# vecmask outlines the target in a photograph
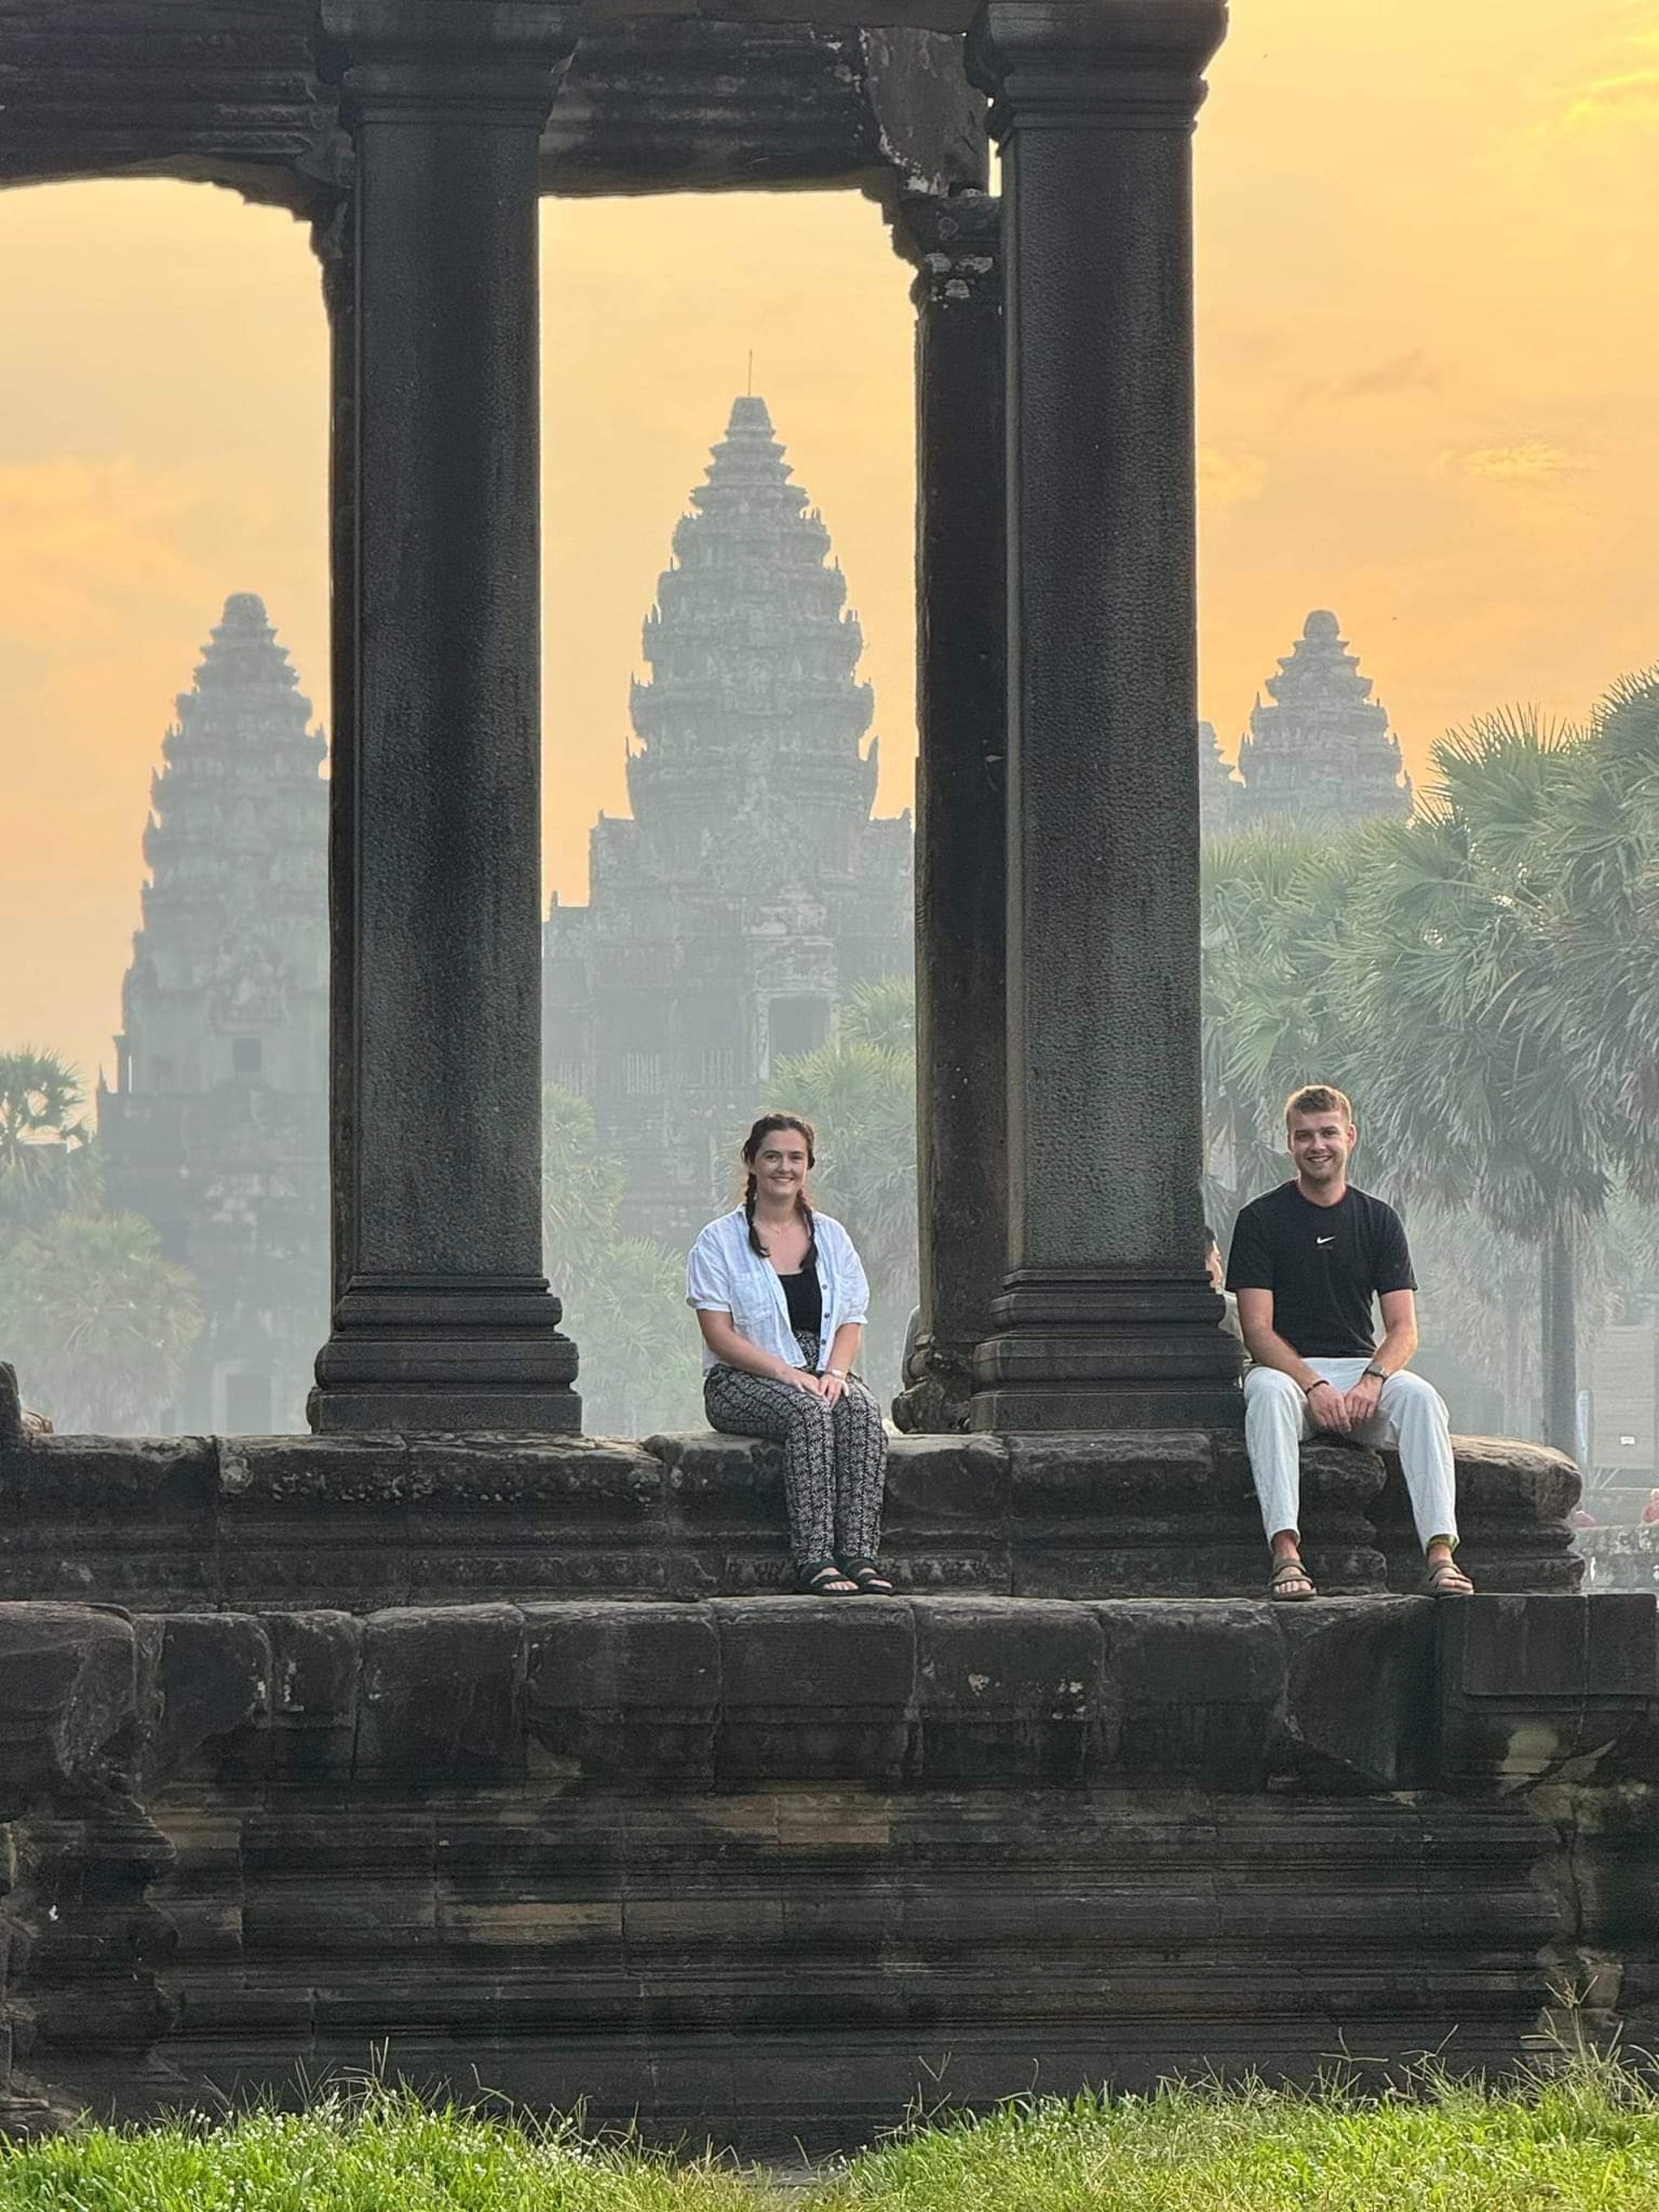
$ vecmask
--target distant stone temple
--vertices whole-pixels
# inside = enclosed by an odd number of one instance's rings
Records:
[[[879,774],[870,687],[856,677],[863,639],[823,523],[792,477],[762,398],[741,397],[682,520],[643,635],[650,678],[632,687],[631,818],[601,817],[592,834],[589,903],[551,907],[544,939],[544,1046],[547,1077],[591,1099],[601,1140],[629,1159],[628,1225],[672,1242],[690,1236],[732,1191],[734,1147],[779,1062],[827,1041],[840,1003],[861,981],[908,971],[912,959],[910,818],[871,818]]]
[[[1376,817],[1403,819],[1411,811],[1412,791],[1385,708],[1371,699],[1372,680],[1359,674],[1357,657],[1347,650],[1335,614],[1318,609],[1307,616],[1302,633],[1267,684],[1270,704],[1257,699],[1238,755],[1239,782],[1227,794],[1232,827],[1246,827],[1273,820],[1313,827]],[[1216,797],[1205,785],[1213,812]]]
[[[302,1427],[311,1364],[328,1320],[327,785],[319,774],[325,744],[258,596],[232,595],[164,742],[143,845],[149,875],[124,987],[115,1089],[99,1088],[99,1122],[108,1201],[153,1221],[169,1255],[195,1275],[208,1318],[175,1414],[183,1430],[261,1432]]]
[[[1199,795],[1201,832],[1206,836],[1225,836],[1240,826],[1239,813],[1244,791],[1222,751],[1214,725],[1205,720],[1198,722]]]

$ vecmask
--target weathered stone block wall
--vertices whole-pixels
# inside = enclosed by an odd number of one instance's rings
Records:
[[[14,2049],[10,2124],[87,2100],[127,2110],[365,2061],[377,2044],[415,2079],[474,2086],[769,2148],[854,2141],[923,2093],[964,2101],[1214,2063],[1305,2075],[1342,2050],[1387,2058],[1442,2044],[1471,2064],[1508,2061],[1567,1980],[1639,2040],[1656,2019],[1654,1793],[1659,1736],[1655,1607],[1648,1598],[1332,1599],[1287,1611],[1255,1601],[1044,1600],[942,1596],[835,1604],[773,1599],[137,1615],[39,1603],[0,1606],[0,1812],[8,1818],[5,2014]]]

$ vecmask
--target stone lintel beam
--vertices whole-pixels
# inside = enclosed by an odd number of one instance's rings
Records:
[[[976,1367],[975,1426],[1019,1430],[1239,1425],[1235,1346],[1217,1329],[1221,1306],[1203,1270],[1196,659],[1191,135],[1207,61],[1224,31],[1224,0],[988,0],[969,37],[969,74],[993,95],[991,128],[1003,151],[1007,390],[1009,1275]]]
[[[1000,201],[987,193],[906,194],[893,208],[894,245],[916,265],[918,714],[919,738],[916,798],[916,936],[920,1336],[893,1417],[908,1431],[946,1431],[967,1427],[975,1349],[991,1332],[991,1308],[1007,1270],[1006,969],[1005,957],[1006,730],[1003,353]]]
[[[335,324],[334,541],[337,692],[331,849],[335,1302],[333,1334],[319,1356],[313,1425],[328,1430],[575,1429],[575,1355],[542,1270],[540,1206],[540,777],[537,144],[576,30],[574,10],[534,0],[324,0],[320,57],[340,81],[340,112],[356,153],[350,222],[329,293]]]
[[[961,37],[932,30],[860,29],[834,22],[710,21],[674,14],[597,22],[585,10],[583,35],[541,142],[543,190],[566,195],[660,190],[752,189],[762,186],[855,185],[887,201],[907,185],[937,193],[984,186],[988,164],[983,100],[963,73]]]
[[[960,35],[946,29],[871,29],[817,15],[804,22],[635,11],[598,17],[586,10],[580,46],[540,139],[537,171],[542,191],[567,194],[823,184],[880,188],[885,179],[912,181],[936,191],[985,181],[983,102],[962,75]],[[326,213],[346,166],[332,88],[321,79],[311,48],[316,0],[0,0],[0,186],[105,176],[164,175],[219,184],[312,219]]]

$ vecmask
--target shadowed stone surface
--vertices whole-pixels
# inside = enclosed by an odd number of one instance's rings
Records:
[[[1250,1601],[1034,1600],[970,1595],[856,1602],[741,1599],[690,1605],[607,1601],[200,1616],[0,1604],[6,2021],[16,2055],[0,2122],[26,2126],[87,2097],[132,2113],[220,2085],[241,2094],[386,2048],[391,2071],[507,2094],[773,2153],[848,2145],[897,2120],[919,2088],[954,2103],[1207,2064],[1307,2077],[1340,2046],[1380,2061],[1445,2043],[1454,2064],[1511,2060],[1549,2002],[1552,1974],[1592,1967],[1600,2012],[1639,2042],[1655,2020],[1659,1667],[1654,1602],[1642,1596],[1322,1599],[1293,1610]]]
[[[0,1598],[90,1598],[141,1608],[372,1609],[425,1603],[618,1596],[683,1599],[777,1592],[787,1586],[780,1455],[774,1445],[704,1432],[627,1441],[489,1435],[136,1440],[33,1436],[0,1443]],[[1067,1598],[1254,1596],[1265,1580],[1265,1544],[1241,1440],[1198,1429],[1108,1434],[910,1436],[892,1441],[884,1554],[900,1589]],[[1464,1556],[1481,1588],[1573,1590],[1583,1571],[1563,1518],[1578,1492],[1571,1463],[1537,1446],[1458,1440]],[[1323,1594],[1416,1590],[1421,1570],[1399,1484],[1377,1455],[1345,1444],[1311,1444],[1303,1451],[1306,1553]]]

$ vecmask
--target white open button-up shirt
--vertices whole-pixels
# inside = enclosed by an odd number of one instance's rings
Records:
[[[806,1364],[790,1325],[783,1283],[768,1259],[751,1249],[746,1212],[741,1206],[709,1224],[697,1237],[687,1261],[687,1302],[696,1310],[729,1313],[738,1334],[794,1368]],[[823,1307],[818,1365],[820,1373],[829,1363],[836,1332],[844,1324],[866,1322],[869,1293],[864,1269],[847,1230],[831,1217],[814,1212],[813,1224]],[[704,1372],[719,1363],[705,1342],[702,1351]]]

